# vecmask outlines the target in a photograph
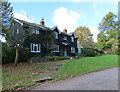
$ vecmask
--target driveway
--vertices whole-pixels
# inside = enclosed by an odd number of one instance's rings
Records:
[[[118,90],[118,67],[114,68],[103,70],[96,72],[94,72],[80,76],[75,77],[66,79],[65,80],[61,80],[53,83],[46,83],[36,87],[32,88],[29,89],[32,90]]]

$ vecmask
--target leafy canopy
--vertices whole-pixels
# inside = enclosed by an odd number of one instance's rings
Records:
[[[92,38],[93,34],[92,35],[89,29],[89,28],[81,26],[77,28],[74,32],[76,36],[77,38],[78,36],[78,43],[81,43],[79,44],[86,48],[94,48],[94,43]]]
[[[105,15],[105,18],[104,16],[102,20],[100,24],[99,22],[99,30],[100,32],[97,36],[98,43],[97,43],[99,47],[99,49],[107,50],[105,49],[109,48],[112,48],[112,50],[117,51],[118,47],[118,46],[114,44],[118,44],[118,38],[119,34],[118,36],[119,31],[119,27],[117,26],[119,26],[117,18],[117,16],[111,12],[109,12],[109,13]]]

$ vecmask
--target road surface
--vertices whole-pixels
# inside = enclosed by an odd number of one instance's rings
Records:
[[[61,80],[53,83],[46,83],[36,87],[32,88],[29,89],[32,90],[118,90],[118,67],[114,68],[103,70],[96,72],[94,72],[80,76],[75,77],[66,79],[65,80]]]

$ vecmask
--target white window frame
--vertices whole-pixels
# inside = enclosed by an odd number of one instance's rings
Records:
[[[58,39],[58,32],[54,32],[55,34],[55,38]]]
[[[71,47],[71,53],[75,53],[75,47]]]
[[[67,38],[68,37],[64,36],[63,40],[67,40]]]
[[[19,29],[17,27],[17,33],[19,33]]]
[[[53,52],[59,52],[59,45],[54,45],[54,49]],[[58,50],[55,50],[55,48],[56,46]]]
[[[33,53],[40,53],[41,52],[41,44],[32,43],[30,44],[30,52],[33,52]],[[35,51],[35,46],[37,46],[37,51]],[[39,50],[38,50],[39,47]],[[40,46],[38,47],[38,46]],[[34,48],[32,49],[32,48]],[[33,47],[32,47],[33,46]]]
[[[39,34],[39,30],[35,29],[32,29],[32,33]]]
[[[75,37],[71,36],[71,42],[74,42],[74,38]]]
[[[32,33],[36,33],[36,30],[34,29],[32,29]]]
[[[36,30],[36,34],[39,34],[39,30]]]

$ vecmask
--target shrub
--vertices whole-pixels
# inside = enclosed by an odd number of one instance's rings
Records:
[[[54,57],[52,56],[45,56],[44,58],[48,59],[49,60],[54,60]]]
[[[85,54],[81,53],[77,53],[79,54],[76,55],[78,58],[85,57]]]
[[[51,61],[56,60],[60,60],[69,59],[69,57],[67,56],[46,56],[43,58],[46,58],[50,60]]]
[[[117,51],[116,54],[119,55],[120,55],[120,51]]]
[[[18,59],[19,57],[19,62],[26,62],[29,58],[30,53],[28,48],[23,48],[19,49],[19,56]]]
[[[4,63],[13,62],[14,62],[15,52],[16,51],[12,48],[6,43],[2,43],[2,61],[3,65]]]
[[[83,55],[93,57],[97,55],[97,51],[91,50],[93,49],[82,48],[82,54],[85,54]]]

